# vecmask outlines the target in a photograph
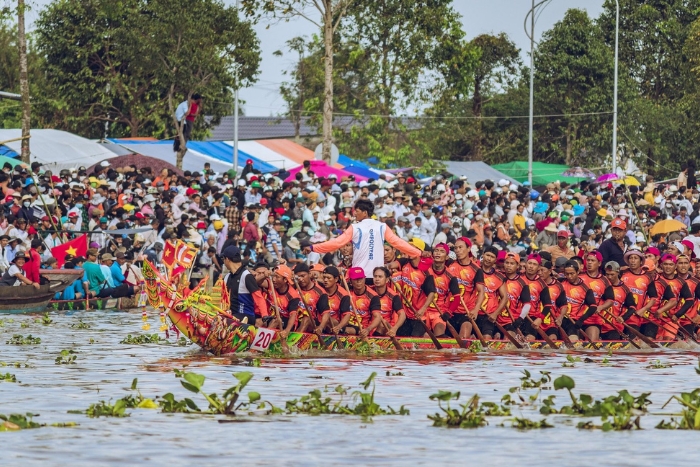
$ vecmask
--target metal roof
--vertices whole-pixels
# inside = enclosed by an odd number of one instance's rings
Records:
[[[519,186],[520,182],[502,173],[483,162],[479,161],[438,161],[446,166],[447,171],[456,176],[466,176],[468,181],[473,184],[475,182],[489,179],[496,182],[501,179],[505,179]]]

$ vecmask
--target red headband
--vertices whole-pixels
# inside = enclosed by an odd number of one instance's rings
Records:
[[[674,264],[677,263],[677,258],[675,255],[668,253],[669,254],[665,254],[661,259],[661,261],[662,263],[668,260],[672,261]]]
[[[445,243],[440,243],[436,245],[435,244],[434,250],[438,248],[442,248],[443,249],[449,254],[450,250],[450,246]]]
[[[595,250],[590,252],[585,256],[595,256],[598,261],[601,262],[602,262],[603,258],[601,253],[599,251]]]
[[[536,262],[540,265],[542,264],[542,259],[540,255],[535,253],[531,254],[527,257],[528,262],[530,260],[532,260]]]

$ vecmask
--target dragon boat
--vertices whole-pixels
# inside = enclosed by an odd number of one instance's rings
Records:
[[[225,286],[220,279],[210,292],[206,293],[203,280],[194,290],[187,292],[182,281],[169,281],[150,263],[144,261],[143,272],[148,303],[156,309],[163,309],[176,330],[204,350],[217,356],[259,350],[266,350],[274,354],[281,354],[289,348],[299,351],[318,350],[341,350],[362,352],[396,350],[392,341],[389,337],[368,337],[365,341],[357,336],[336,336],[293,332],[288,335],[284,347],[279,331],[246,324],[232,318],[227,311],[229,303]],[[563,351],[568,350],[580,351],[639,350],[627,340],[621,341],[575,342],[572,349],[568,349],[563,341],[554,341],[555,346]],[[472,350],[503,350],[507,351],[552,350],[545,341],[534,341],[527,343],[524,349],[517,349],[509,340],[489,340],[484,348],[479,340],[466,340],[467,347]],[[431,339],[419,337],[397,337],[404,351],[435,350],[435,345]],[[455,339],[438,338],[443,349],[461,349]],[[657,341],[660,348],[682,348],[688,344],[670,341]],[[652,350],[642,343],[638,343],[642,350]]]

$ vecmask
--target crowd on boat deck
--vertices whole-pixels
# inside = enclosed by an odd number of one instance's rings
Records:
[[[234,172],[214,173],[206,164],[200,172],[164,170],[155,172],[148,167],[112,167],[107,160],[88,170],[83,167],[53,173],[35,162],[29,166],[5,164],[0,173],[2,212],[0,219],[0,285],[42,287],[42,269],[81,269],[84,275],[56,298],[64,300],[133,296],[142,287],[141,261],[163,264],[163,254],[172,244],[188,244],[196,250],[192,286],[203,277],[222,278],[231,295],[231,313],[238,319],[292,331],[421,336],[429,330],[439,337],[455,331],[463,338],[474,338],[477,328],[485,338],[503,338],[505,332],[539,340],[543,332],[557,339],[565,334],[572,339],[621,339],[633,328],[652,339],[674,339],[697,333],[699,299],[697,257],[700,253],[700,204],[694,167],[684,169],[677,180],[657,184],[650,176],[640,179],[641,185],[584,180],[574,185],[556,182],[534,187],[504,179],[474,181],[446,173],[422,180],[412,171],[358,181],[354,177],[318,176],[307,162],[293,177],[286,171],[262,174],[248,161],[238,178]],[[64,247],[85,234],[86,249]]]

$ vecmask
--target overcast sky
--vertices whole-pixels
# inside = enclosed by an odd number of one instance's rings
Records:
[[[293,55],[287,54],[282,57],[276,57],[272,54],[279,49],[286,53],[285,41],[297,36],[309,36],[318,30],[315,26],[303,19],[283,23],[276,23],[267,28],[268,24],[263,22],[255,27],[261,42],[262,57],[261,70],[258,81],[253,87],[241,90],[240,97],[247,102],[244,107],[246,115],[255,116],[277,116],[285,111],[284,102],[279,93],[279,85],[285,78],[280,71],[291,68],[294,64]],[[527,60],[525,53],[529,51],[529,41],[523,29],[524,18],[531,6],[531,0],[454,0],[453,5],[461,15],[465,30],[469,38],[485,33],[493,33],[506,32],[522,51],[523,59]],[[579,8],[587,10],[590,16],[596,17],[601,13],[604,0],[553,0],[539,16],[535,33],[536,38],[562,18],[568,8]],[[37,16],[36,11],[51,1],[48,0],[30,0],[36,7],[27,17],[31,21]],[[223,0],[227,4],[234,5],[236,0]]]

